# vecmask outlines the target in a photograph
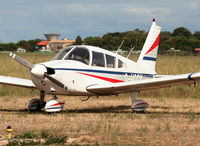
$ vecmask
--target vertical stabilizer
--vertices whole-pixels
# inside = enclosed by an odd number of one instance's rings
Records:
[[[157,26],[154,18],[152,24],[152,25],[148,34],[147,38],[145,42],[142,50],[138,60],[137,63],[138,63],[144,66],[150,70],[151,72],[155,72],[156,61],[158,49],[160,35],[161,27]]]

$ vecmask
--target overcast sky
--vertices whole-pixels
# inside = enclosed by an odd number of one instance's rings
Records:
[[[152,20],[155,16],[158,25],[161,25],[163,31],[168,31],[172,32],[175,28],[182,26],[188,28],[191,32],[200,31],[200,0],[0,0],[0,42],[16,42],[20,40],[28,40],[38,38],[44,39],[43,33],[61,33],[60,39],[66,37],[69,39],[75,39],[78,34],[83,38],[90,36],[101,36],[108,32],[122,32],[138,28],[143,30],[148,31]]]

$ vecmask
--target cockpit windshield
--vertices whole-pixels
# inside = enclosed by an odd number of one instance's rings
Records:
[[[75,60],[83,63],[89,65],[89,53],[88,49],[87,49],[83,47],[77,47],[75,48],[63,59],[68,60]]]
[[[89,65],[89,50],[87,48],[83,47],[77,47],[71,46],[69,47],[68,47],[59,51],[59,52],[55,57],[54,56],[52,60],[74,60],[79,61],[85,64]]]
[[[74,47],[72,46],[65,48],[59,51],[60,52],[56,54],[52,59],[53,60],[62,60],[65,55]]]

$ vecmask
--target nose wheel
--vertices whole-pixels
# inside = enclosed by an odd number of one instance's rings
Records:
[[[45,95],[45,93],[46,92],[42,91],[40,93],[40,99],[33,99],[29,101],[28,108],[29,110],[34,112],[35,111],[39,111],[43,108],[44,108],[46,112],[58,112],[62,110],[64,106],[65,102],[64,101],[60,101],[56,100],[58,99],[56,95],[53,95],[53,98],[47,102],[46,103],[44,99]]]
[[[39,111],[43,108],[44,108],[46,112],[58,112],[62,110],[64,106],[65,102],[63,101],[58,101],[56,95],[53,95],[53,98],[50,100],[46,102],[45,103],[44,96],[45,98],[45,93],[44,91],[40,91],[40,99],[31,99],[28,104],[28,107],[29,111],[35,112],[33,111]]]
[[[28,104],[28,107],[29,111],[39,111],[43,108],[45,107],[46,103],[44,99],[45,95],[45,92],[44,91],[40,91],[40,99],[31,99]]]

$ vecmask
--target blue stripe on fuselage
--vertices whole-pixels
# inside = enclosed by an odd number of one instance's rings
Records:
[[[151,78],[156,74],[150,74],[136,73],[126,72],[122,72],[110,71],[100,70],[86,69],[81,69],[67,68],[53,68],[56,70],[61,70],[76,71],[90,72],[97,73],[103,73],[110,74],[121,75],[125,75],[132,76],[137,75],[147,77],[151,77]]]
[[[143,57],[143,60],[156,61],[156,58],[150,57]]]

